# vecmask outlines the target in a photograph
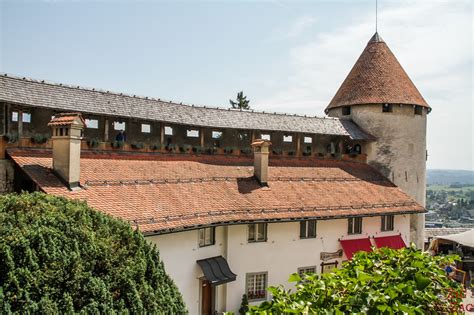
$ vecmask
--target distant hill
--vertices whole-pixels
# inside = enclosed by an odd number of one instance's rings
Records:
[[[440,185],[463,184],[470,184],[474,185],[474,171],[464,170],[449,170],[431,169],[427,169],[427,185]]]

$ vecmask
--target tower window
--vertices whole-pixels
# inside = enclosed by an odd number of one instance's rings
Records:
[[[173,135],[173,128],[169,126],[165,126],[164,129],[164,134],[167,135]]]
[[[22,114],[22,121],[25,123],[31,123],[31,113],[27,113],[25,112],[23,113]]]
[[[311,238],[315,238],[316,236],[316,220],[306,220],[300,222],[300,238],[302,239]]]
[[[312,142],[312,137],[304,137],[304,143],[309,144],[313,143]]]
[[[199,137],[199,130],[194,129],[191,129],[187,130],[187,137],[192,137],[196,138]]]
[[[422,108],[423,110],[422,106],[416,105],[414,108],[414,114],[417,115],[422,115]]]
[[[292,135],[284,135],[283,138],[283,142],[291,143],[293,140],[293,139]]]
[[[345,106],[347,107],[342,107],[342,115],[350,115],[351,113],[351,107],[349,106]]]
[[[391,112],[393,111],[392,104],[390,104],[386,103],[382,105],[382,112]]]

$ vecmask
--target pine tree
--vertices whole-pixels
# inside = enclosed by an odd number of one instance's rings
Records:
[[[235,101],[230,99],[229,101],[233,109],[242,109],[249,110],[250,108],[249,104],[250,100],[247,100],[247,97],[243,95],[243,91],[241,91],[237,93],[237,98]]]
[[[38,193],[15,195],[15,194],[0,196],[0,314],[16,313],[61,314],[83,313],[88,314],[146,314],[184,314],[186,310],[182,297],[173,281],[166,273],[156,247],[151,245],[140,232],[135,230],[127,223],[103,214],[88,207],[85,203]]]

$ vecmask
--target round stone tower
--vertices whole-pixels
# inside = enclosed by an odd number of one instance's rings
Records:
[[[369,163],[420,204],[425,206],[426,190],[426,118],[431,109],[408,76],[394,55],[376,32],[371,39],[325,111],[330,116],[351,119],[363,129],[375,137],[375,141],[367,144],[364,148]],[[424,214],[415,214],[410,217],[410,238],[420,249],[423,245]]]

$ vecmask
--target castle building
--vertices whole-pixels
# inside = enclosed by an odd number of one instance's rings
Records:
[[[326,109],[326,118],[194,106],[150,98],[4,75],[0,76],[0,129],[4,133],[0,145],[0,188],[3,193],[14,191],[37,191],[87,202],[93,208],[128,222],[158,247],[166,269],[182,293],[191,314],[211,314],[224,311],[237,311],[244,293],[252,304],[269,298],[266,287],[286,283],[289,275],[295,272],[328,272],[360,250],[371,251],[371,246],[400,248],[414,241],[421,247],[423,238],[426,144],[426,116],[430,109],[385,43],[375,34]]]

